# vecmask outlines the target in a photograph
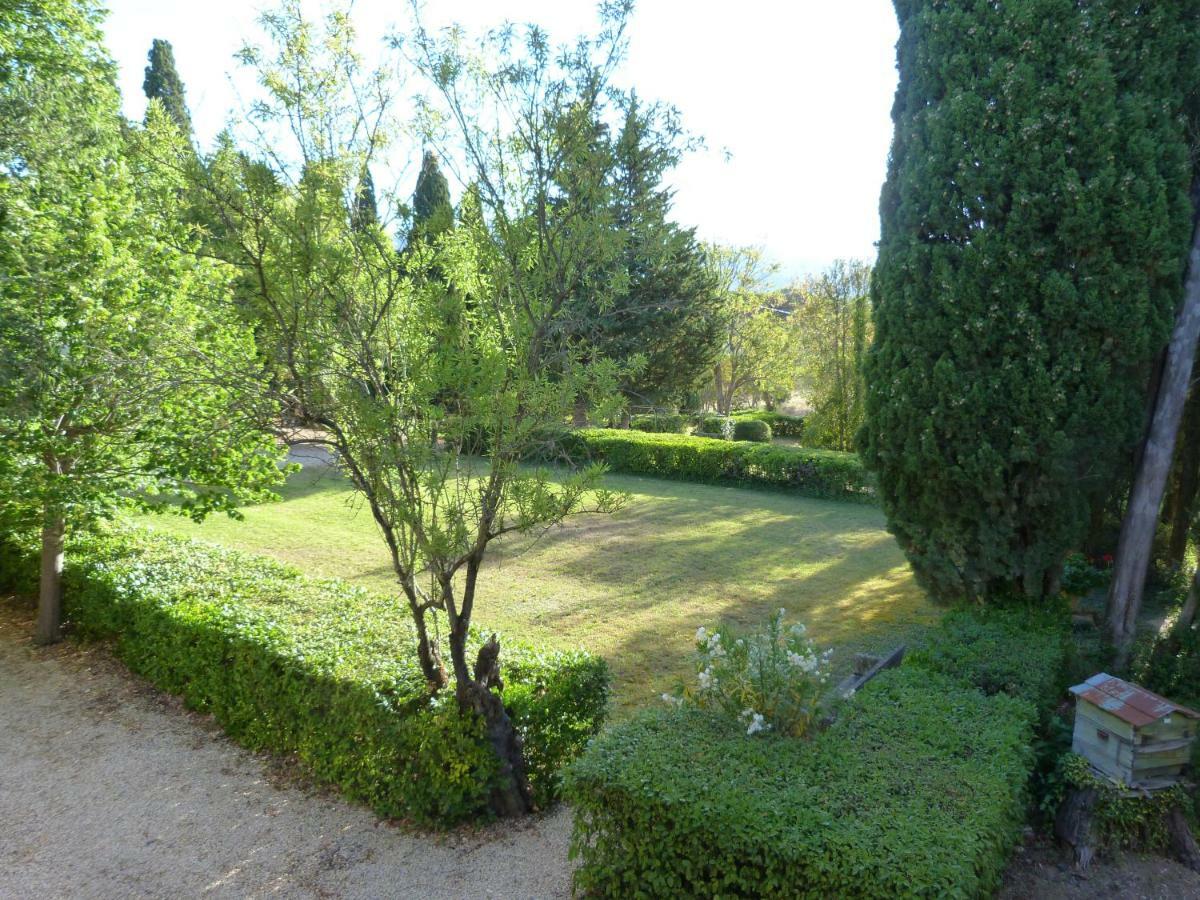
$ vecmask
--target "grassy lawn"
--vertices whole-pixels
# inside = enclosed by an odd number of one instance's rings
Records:
[[[920,592],[878,509],[865,505],[806,499],[772,492],[674,482],[634,476],[609,475],[608,484],[633,495],[627,507],[613,516],[583,516],[538,539],[511,535],[493,544],[479,587],[475,623],[524,640],[563,647],[582,646],[605,656],[613,667],[618,710],[649,700],[688,674],[692,637],[697,626],[729,621],[754,625],[785,606],[789,620],[804,621],[819,644],[850,650],[894,645],[912,628],[929,622],[937,615]],[[286,484],[281,502],[246,509],[243,523],[219,517],[200,525],[171,516],[149,518],[155,528],[277,557],[313,575],[342,577],[388,593],[395,590],[386,551],[369,514],[336,472],[311,465]]]

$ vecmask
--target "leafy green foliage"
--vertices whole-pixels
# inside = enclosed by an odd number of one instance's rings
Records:
[[[601,462],[613,471],[707,483],[725,483],[781,489],[808,496],[869,501],[872,497],[871,479],[855,454],[832,451],[681,435],[644,433],[628,430],[602,429],[581,429],[565,434],[559,442],[573,459]]]
[[[1145,663],[1140,667],[1139,681],[1155,692],[1184,704],[1195,706],[1200,703],[1200,631],[1194,626],[1182,628],[1172,624],[1175,617],[1171,617],[1147,653]]]
[[[1026,780],[1033,759],[1029,746],[1033,716],[1027,703],[1007,696],[985,697],[949,678],[911,667],[883,673],[851,701],[833,727],[808,741],[769,735],[747,738],[744,726],[688,709],[649,711],[600,735],[568,771],[565,796],[577,809],[572,853],[583,862],[576,875],[576,888],[589,895],[613,897],[664,896],[846,897],[889,896],[983,897],[994,889],[1024,820]]]
[[[873,333],[869,305],[870,265],[858,260],[837,260],[820,276],[807,279],[799,288],[800,299],[794,308],[794,329],[801,351],[801,380],[806,397],[813,410],[808,419],[808,440],[811,445],[847,451],[855,449],[856,436],[862,424],[865,388],[862,371],[863,360]]]
[[[697,432],[705,437],[715,437],[725,440],[733,440],[734,422],[733,417],[718,415],[708,415],[700,417],[698,421]]]
[[[633,416],[630,421],[630,427],[636,430],[653,433],[664,433],[687,434],[691,426],[691,417],[677,413],[655,413],[651,414]]]
[[[176,212],[183,184],[177,172],[157,164],[155,150],[182,155],[191,152],[157,106],[151,107],[145,128],[130,127],[120,116],[111,63],[102,48],[95,3],[51,3],[7,5],[0,15],[0,32],[5,34],[0,96],[0,270],[5,273],[0,291],[0,525],[7,529],[43,528],[51,538],[135,504],[202,516],[213,510],[233,512],[240,501],[264,499],[281,479],[278,448],[263,426],[275,410],[261,394],[253,340],[222,304],[230,272],[190,253],[196,242]]]
[[[66,574],[68,615],[81,637],[114,639],[116,652],[131,668],[165,690],[183,696],[191,707],[213,714],[232,737],[252,748],[294,754],[315,774],[384,815],[443,827],[483,813],[497,762],[477,717],[461,715],[451,697],[432,697],[415,653],[414,625],[402,605],[339,580],[309,580],[293,569],[260,557],[138,530],[87,537],[74,542]],[[525,742],[530,781],[537,803],[548,804],[558,796],[560,769],[598,729],[606,711],[609,677],[605,661],[581,652],[546,652],[506,643],[507,681],[502,697]],[[32,556],[5,542],[0,553],[0,581],[6,589],[24,589],[35,566]]]
[[[772,439],[772,430],[769,424],[764,421],[754,418],[745,418],[733,417],[732,439],[738,441],[747,441],[759,443],[770,443]]]
[[[1048,716],[1064,696],[1071,648],[1069,622],[1064,611],[1054,609],[1039,611],[1018,609],[958,610],[946,613],[937,629],[932,630],[906,657],[906,664],[933,672],[951,675],[964,681],[988,695],[1002,693],[1024,699]]]
[[[1171,844],[1166,825],[1166,813],[1173,807],[1190,808],[1193,799],[1182,785],[1143,794],[1132,794],[1110,780],[1096,775],[1085,758],[1074,753],[1067,753],[1060,760],[1058,776],[1064,785],[1081,790],[1096,791],[1096,802],[1092,810],[1092,834],[1100,847],[1108,851],[1125,850],[1144,852],[1169,851]]]
[[[765,262],[760,251],[754,248],[727,248],[709,246],[707,250],[710,266],[722,297],[722,325],[720,337],[720,354],[712,370],[711,390],[718,410],[727,415],[736,403],[750,401],[759,395],[782,400],[792,392],[798,373],[798,355],[791,318],[780,296],[767,288],[776,268]]]
[[[702,626],[695,632],[697,685],[685,684],[678,694],[663,694],[664,702],[684,704],[716,712],[745,727],[747,735],[774,733],[800,738],[809,732],[819,711],[819,701],[828,677],[826,669],[831,649],[820,655],[799,622],[786,629],[783,624],[785,610],[781,608],[764,626],[750,633],[727,625],[711,632]]]
[[[1057,568],[1070,547],[1080,544],[1091,507],[1111,490],[1125,456],[1141,437],[1146,388],[1154,357],[1165,344],[1177,304],[1192,220],[1188,111],[1199,73],[1200,8],[1182,0],[1149,6],[1119,2],[1069,3],[1052,0],[982,3],[898,0],[900,81],[893,110],[895,133],[881,204],[881,240],[872,289],[877,337],[866,360],[866,423],[860,447],[866,464],[879,474],[880,496],[889,524],[925,586],[941,599],[986,598],[1018,591],[1036,600],[1055,591]]]
[[[752,419],[764,422],[769,425],[773,436],[798,439],[804,436],[805,417],[789,415],[769,410],[740,410],[732,413],[732,417],[739,420]]]

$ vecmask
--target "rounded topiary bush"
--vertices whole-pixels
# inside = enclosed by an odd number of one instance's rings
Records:
[[[730,417],[715,415],[707,415],[700,418],[697,432],[704,435],[720,437],[726,439],[731,439],[735,426]]]
[[[767,443],[772,440],[772,429],[766,422],[754,419],[734,419],[733,439],[737,440]]]

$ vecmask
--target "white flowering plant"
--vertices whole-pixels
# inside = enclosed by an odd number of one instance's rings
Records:
[[[718,711],[739,721],[750,736],[770,732],[799,737],[806,735],[813,725],[828,676],[830,649],[820,654],[807,635],[803,624],[784,625],[785,610],[781,609],[758,631],[743,634],[728,628],[710,630],[702,625],[696,632],[697,662],[697,680],[675,694],[663,694],[664,701],[679,705],[686,704]]]

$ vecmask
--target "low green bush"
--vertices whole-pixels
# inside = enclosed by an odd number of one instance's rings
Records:
[[[807,741],[765,733],[748,738],[744,726],[691,709],[654,709],[604,732],[568,770],[565,794],[576,810],[572,854],[581,860],[575,884],[584,895],[612,897],[982,897],[994,890],[1024,821],[1033,711],[1026,701],[1002,695],[987,697],[949,678],[914,667],[884,672],[855,697],[830,729]]]
[[[633,416],[630,420],[630,428],[640,431],[651,433],[666,433],[685,434],[689,432],[692,422],[691,417],[677,413],[658,413]]]
[[[804,418],[800,416],[794,416],[772,411],[754,409],[735,411],[732,416],[738,420],[755,420],[763,422],[769,425],[774,436],[798,439],[802,437],[804,432]]]
[[[715,415],[704,415],[697,418],[696,433],[709,437],[726,440],[732,440],[735,422],[731,417]]]
[[[1064,698],[1069,676],[1068,663],[1071,651],[1069,620],[1065,611],[1054,608],[1044,610],[1014,609],[965,609],[948,612],[936,628],[930,630],[907,655],[905,664],[956,677],[987,694],[1003,693],[1026,699],[1046,717]]]
[[[767,423],[757,419],[743,418],[735,418],[732,436],[733,440],[769,443],[772,439],[772,429]]]
[[[874,495],[872,481],[856,454],[787,446],[728,441],[703,437],[648,433],[611,429],[578,429],[562,436],[560,445],[575,462],[602,461],[613,471],[708,483],[721,483],[780,489],[814,497],[871,501]]]
[[[115,651],[132,669],[163,689],[182,696],[192,708],[212,713],[230,735],[248,747],[295,754],[318,778],[340,786],[348,796],[370,804],[381,815],[443,826],[484,815],[496,764],[478,719],[460,716],[450,691],[431,699],[415,658],[413,629],[404,605],[340,581],[310,579],[277,562],[201,543],[183,541],[140,530],[79,539],[70,545],[65,581],[68,620],[79,636],[114,639]],[[535,798],[543,805],[557,798],[561,765],[578,753],[601,725],[607,704],[608,672],[604,661],[582,652],[541,652],[504,641],[502,655],[506,685],[502,696],[523,736]],[[10,586],[28,583],[33,558],[10,551],[1,556],[0,580]]]

